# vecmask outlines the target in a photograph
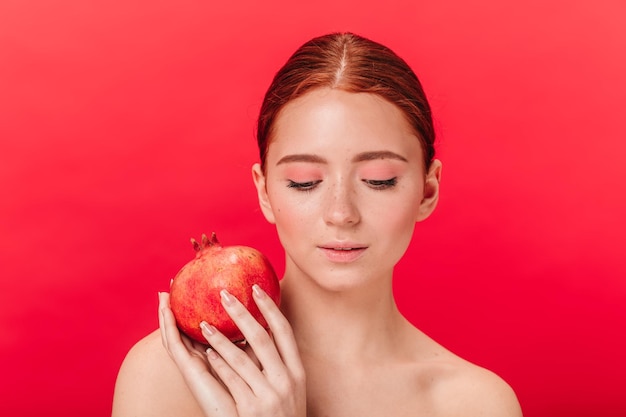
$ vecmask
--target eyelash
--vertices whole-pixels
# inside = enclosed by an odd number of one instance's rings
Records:
[[[321,182],[321,180],[302,182],[296,182],[291,180],[287,180],[289,181],[287,187],[289,188],[293,188],[299,191],[310,191]]]
[[[385,180],[361,180],[366,184],[372,188],[376,190],[383,190],[392,188],[396,186],[397,182],[397,177],[393,177],[393,178]],[[314,189],[321,181],[321,180],[302,182],[296,182],[292,180],[288,180],[287,188],[293,188],[299,191],[310,191]]]
[[[397,177],[395,177],[385,180],[362,180],[371,187],[377,190],[383,190],[395,187],[397,183]]]

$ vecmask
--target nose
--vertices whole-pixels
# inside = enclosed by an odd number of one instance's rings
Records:
[[[332,186],[328,195],[324,212],[324,219],[326,224],[338,226],[354,225],[360,222],[360,213],[358,209],[356,192],[350,186],[343,181],[339,181]]]

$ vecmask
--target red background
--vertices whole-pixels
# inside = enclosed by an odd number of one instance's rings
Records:
[[[214,230],[225,244],[247,244],[265,251],[281,272],[283,258],[274,232],[259,213],[248,169],[257,159],[253,131],[260,102],[274,72],[299,45],[314,35],[348,29],[389,45],[416,69],[432,102],[440,140],[438,151],[444,165],[441,203],[433,217],[418,226],[412,246],[398,270],[396,290],[401,309],[418,326],[457,353],[502,375],[515,388],[527,416],[624,416],[626,289],[625,234],[626,124],[626,4],[622,1],[404,1],[322,0],[303,5],[285,1],[216,2],[195,0],[161,1],[122,0],[71,1],[3,0],[0,4],[0,365],[0,415],[108,415],[117,371],[128,348],[156,326],[157,293],[192,255],[189,239]]]

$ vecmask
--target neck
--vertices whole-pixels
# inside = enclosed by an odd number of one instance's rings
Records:
[[[367,287],[352,288],[340,291],[330,291],[305,278],[287,274],[281,283],[282,293],[281,309],[291,324],[301,353],[304,357],[342,362],[358,360],[368,360],[373,356],[388,354],[398,342],[397,338],[402,327],[406,325],[406,321],[398,310],[393,297],[390,274],[386,279],[382,279]]]

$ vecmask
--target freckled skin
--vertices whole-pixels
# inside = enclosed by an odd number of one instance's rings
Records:
[[[245,246],[221,246],[213,234],[211,241],[204,236],[201,244],[193,240],[196,257],[185,265],[174,278],[170,291],[170,304],[180,330],[196,341],[206,344],[206,340],[202,335],[200,327],[201,320],[213,325],[232,341],[239,341],[244,339],[234,323],[227,314],[220,301],[220,291],[224,289],[237,298],[263,326],[267,326],[252,297],[252,284],[258,284],[278,305],[280,297],[279,281],[268,259],[256,249]]]

